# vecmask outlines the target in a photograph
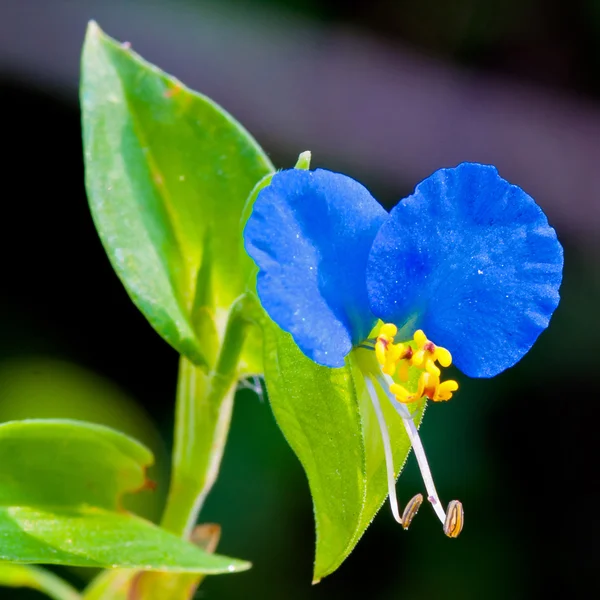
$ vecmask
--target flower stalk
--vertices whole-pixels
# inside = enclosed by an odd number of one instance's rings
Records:
[[[172,477],[166,506],[161,525],[176,534],[188,538],[192,531],[205,500],[216,480],[221,462],[229,429],[238,376],[238,362],[249,324],[244,312],[247,297],[241,296],[232,307],[215,369],[209,372],[190,363],[185,357],[181,357],[177,393]]]

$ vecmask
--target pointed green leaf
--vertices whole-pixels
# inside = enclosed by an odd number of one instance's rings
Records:
[[[153,459],[149,450],[130,438],[106,427],[68,420],[33,420],[0,424],[0,560],[24,563],[66,564],[75,566],[118,567],[177,572],[204,573],[224,573],[249,568],[245,562],[210,554],[121,508],[122,495],[148,487],[145,471]]]
[[[81,97],[87,191],[94,221],[113,266],[134,302],[162,337],[196,364],[211,365],[215,358],[218,340],[223,333],[229,307],[245,289],[253,265],[242,249],[240,219],[245,201],[256,182],[273,170],[269,160],[251,136],[225,111],[207,98],[188,89],[181,83],[145,61],[130,49],[105,35],[96,24],[90,23],[82,56]]]
[[[316,526],[316,552],[314,574],[315,582],[336,570],[351,552],[385,500],[388,494],[385,459],[379,426],[360,369],[352,356],[348,358],[346,367],[339,369],[330,369],[317,365],[303,355],[288,334],[283,332],[273,323],[265,319],[265,376],[270,402],[279,427],[302,464],[308,479],[314,506]],[[392,441],[396,474],[400,473],[410,450],[410,444],[401,419],[381,391],[380,400]],[[420,421],[423,407],[419,407],[414,422]],[[407,500],[414,495],[413,491],[405,496]]]
[[[348,368],[331,369],[317,365],[301,353],[290,336],[272,323],[265,327],[265,375],[270,403],[277,423],[306,472],[313,500],[316,524],[316,553],[314,579],[318,581],[323,576],[334,571],[354,546],[354,540],[364,504],[366,491],[365,452],[358,403],[351,373]]]

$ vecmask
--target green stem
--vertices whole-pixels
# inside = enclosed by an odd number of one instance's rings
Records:
[[[201,508],[217,477],[229,429],[234,397],[237,384],[237,365],[249,323],[243,315],[247,299],[243,295],[232,308],[215,370],[211,372],[194,365],[182,356],[180,360],[176,405],[174,448],[172,463],[172,477],[166,506],[161,525],[176,534],[188,538],[197,520]]]
[[[137,571],[129,569],[111,569],[103,571],[92,580],[86,588],[83,594],[83,600],[126,600],[129,596],[129,587],[132,580],[136,575]]]
[[[53,573],[37,566],[26,566],[28,582],[26,586],[42,592],[54,600],[81,600],[81,597],[77,590],[71,586],[62,579]]]

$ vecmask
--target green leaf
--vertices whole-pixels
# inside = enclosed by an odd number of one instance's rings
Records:
[[[32,418],[73,419],[80,421],[89,421],[114,428],[142,442],[154,452],[156,463],[149,470],[150,477],[158,483],[156,492],[131,495],[125,498],[125,507],[135,513],[154,522],[158,521],[164,505],[165,495],[162,488],[166,488],[168,455],[164,443],[155,425],[145,411],[117,385],[95,373],[75,364],[45,357],[22,357],[0,362],[0,422]]]
[[[301,353],[289,334],[283,332],[274,324],[265,327],[265,375],[270,403],[277,423],[306,472],[313,500],[316,524],[316,553],[314,579],[318,581],[323,576],[334,571],[355,544],[356,532],[360,522],[366,494],[366,458],[358,402],[351,372],[348,368],[331,369],[317,365]]]
[[[205,576],[200,575],[151,572],[141,572],[134,578],[130,596],[136,598],[163,600],[178,600],[195,597],[196,590]],[[192,542],[210,553],[216,549],[221,533],[221,527],[215,524],[204,524],[196,527],[189,538]]]
[[[317,365],[302,354],[289,335],[265,317],[264,329],[265,343],[265,377],[269,398],[277,423],[305,470],[313,501],[316,525],[316,552],[314,572],[314,582],[335,571],[351,552],[385,500],[388,492],[383,445],[375,414],[358,364],[351,354],[344,368],[331,369]],[[392,441],[396,474],[400,473],[410,450],[410,444],[401,419],[382,392],[380,399]],[[422,415],[422,405],[414,419],[417,423]]]
[[[44,593],[54,600],[80,600],[81,597],[77,591],[59,577],[47,570],[38,567],[16,564],[4,563],[0,565],[0,585],[2,586],[18,588],[23,587],[34,589]]]
[[[211,366],[215,362],[218,343],[224,334],[228,310],[238,296],[244,292],[253,265],[241,246],[241,214],[248,195],[257,181],[273,170],[268,158],[242,126],[211,100],[190,90],[102,32],[95,23],[90,23],[82,56],[81,97],[87,191],[94,221],[113,266],[133,300],[159,334],[179,352],[196,364]]]
[[[248,563],[210,554],[121,508],[122,495],[148,487],[145,470],[152,461],[151,452],[134,440],[107,427],[66,420],[33,420],[0,424],[0,553],[0,560],[24,563],[66,564],[76,566],[117,567],[176,572],[203,573],[225,573],[249,568]]]

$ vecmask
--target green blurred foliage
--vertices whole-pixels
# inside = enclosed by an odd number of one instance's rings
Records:
[[[159,520],[164,501],[168,480],[168,458],[165,445],[155,425],[143,409],[114,384],[88,370],[69,362],[48,357],[25,357],[0,362],[0,422],[34,418],[65,418],[101,424],[117,429],[146,444],[155,454],[155,464],[149,468],[148,475],[157,485],[154,491],[146,490],[125,499],[125,505],[131,510],[153,521]]]

